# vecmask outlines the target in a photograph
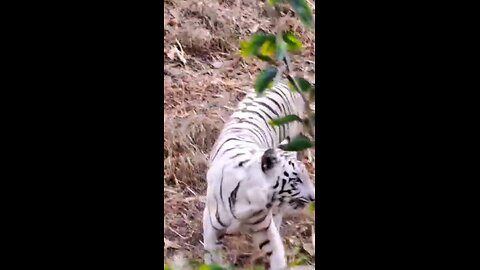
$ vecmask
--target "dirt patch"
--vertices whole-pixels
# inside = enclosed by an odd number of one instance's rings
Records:
[[[256,75],[265,65],[259,61],[241,59],[238,49],[240,41],[258,31],[268,32],[271,23],[265,14],[262,1],[212,0],[166,0],[164,12],[164,142],[164,206],[165,236],[164,262],[171,262],[174,256],[181,255],[188,259],[201,260],[203,256],[202,235],[202,213],[204,206],[206,183],[205,179],[208,155],[220,130],[238,102],[252,86]],[[294,219],[286,219],[283,231],[289,263],[303,255],[309,260],[313,260],[308,251],[311,241],[313,220],[310,215],[304,214]],[[293,17],[288,23],[304,43],[305,49],[294,63],[300,75],[314,82],[314,35],[304,31]],[[251,266],[257,255],[253,252],[250,239],[245,236],[231,236],[226,238],[228,261],[242,268]],[[309,164],[312,174],[314,180],[313,168]]]

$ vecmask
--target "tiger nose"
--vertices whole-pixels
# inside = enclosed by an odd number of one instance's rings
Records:
[[[308,199],[313,202],[315,201],[315,195],[309,195]]]

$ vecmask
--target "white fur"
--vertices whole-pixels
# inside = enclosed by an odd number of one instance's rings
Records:
[[[287,268],[285,253],[279,230],[284,216],[293,211],[288,203],[282,206],[277,205],[267,206],[271,202],[274,195],[278,195],[273,187],[286,170],[291,174],[293,169],[304,182],[295,186],[296,190],[303,196],[310,197],[315,196],[314,188],[302,163],[295,160],[295,169],[289,167],[287,159],[296,159],[296,152],[289,153],[279,150],[275,151],[276,162],[273,167],[268,170],[262,170],[262,157],[267,149],[271,147],[275,148],[281,143],[287,143],[280,135],[280,127],[273,128],[264,125],[264,121],[248,111],[259,110],[253,105],[248,105],[252,100],[267,103],[273,108],[273,104],[265,97],[256,97],[253,93],[248,95],[239,105],[238,110],[233,113],[232,118],[225,126],[212,150],[211,158],[207,178],[208,183],[205,209],[203,218],[204,244],[206,252],[205,262],[223,264],[223,260],[220,251],[222,245],[217,241],[226,233],[230,234],[237,232],[250,233],[257,248],[261,245],[271,252],[270,261],[270,268],[275,270]],[[291,93],[285,85],[276,86],[287,98],[289,105],[273,93],[269,95],[288,109],[289,113],[302,115],[304,107],[303,100],[297,94]],[[247,129],[253,128],[237,119],[248,119],[262,127],[266,140],[261,140]],[[300,133],[302,127],[297,123],[291,123],[284,136],[293,137]],[[229,197],[238,186],[233,210],[230,209]],[[225,149],[231,149],[229,153],[225,155]],[[287,196],[284,202],[289,202]]]

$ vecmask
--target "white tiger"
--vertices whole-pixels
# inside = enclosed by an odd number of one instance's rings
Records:
[[[271,127],[268,122],[272,119],[281,117],[291,114],[304,115],[305,104],[300,95],[289,90],[285,84],[278,84],[262,96],[258,96],[253,92],[248,94],[240,103],[222,130],[212,150],[207,178],[208,184],[203,221],[205,256],[205,263],[224,264],[220,252],[222,245],[222,239],[226,233],[243,232],[251,234],[256,245],[269,256],[271,269],[283,269],[287,267],[284,248],[279,231],[283,216],[289,212],[302,208],[309,202],[315,200],[315,190],[303,163],[296,158],[296,152],[289,152],[278,149],[279,144],[296,136],[302,131],[302,123],[294,122],[278,127]]]

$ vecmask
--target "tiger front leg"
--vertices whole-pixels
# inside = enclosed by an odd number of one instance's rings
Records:
[[[260,250],[264,251],[269,258],[270,266],[269,270],[282,270],[287,269],[287,263],[285,257],[285,253],[283,244],[281,238],[280,234],[273,220],[271,213],[268,214],[268,215],[261,223],[255,224],[255,228],[253,231],[252,236],[254,243],[258,246]]]
[[[223,238],[225,234],[225,228],[217,228],[212,224],[212,220],[209,212],[208,207],[205,207],[203,218],[203,230],[204,248],[206,252],[205,255],[204,260],[206,264],[215,264],[222,265],[224,264],[221,252],[222,252],[223,242]]]
[[[242,221],[249,219],[261,213],[264,213],[268,211],[268,189],[265,187],[254,187],[256,188],[251,188],[246,191],[244,200],[235,203],[234,210],[234,217],[239,220]]]
[[[282,213],[278,213],[274,215],[273,214],[273,219],[276,227],[279,232],[281,231],[281,226],[283,218],[283,214]]]

